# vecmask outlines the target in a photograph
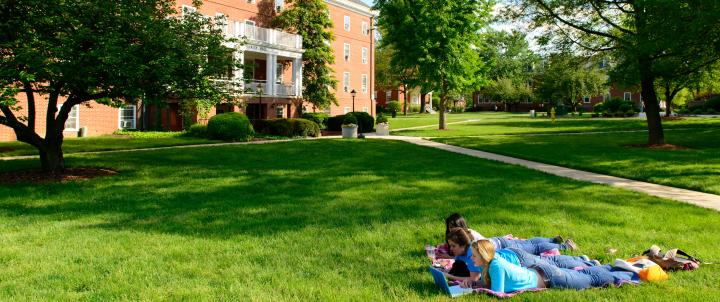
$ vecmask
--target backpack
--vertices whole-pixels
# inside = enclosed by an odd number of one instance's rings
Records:
[[[690,255],[679,249],[671,249],[663,255],[659,247],[654,245],[642,254],[646,256],[665,270],[673,271],[676,270],[693,270],[698,268],[701,262],[702,261]]]

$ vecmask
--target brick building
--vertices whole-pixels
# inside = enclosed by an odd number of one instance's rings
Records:
[[[231,77],[241,80],[248,93],[239,97],[246,103],[245,108],[229,105],[220,105],[210,111],[207,118],[219,113],[234,111],[244,112],[252,119],[260,119],[297,116],[296,100],[302,96],[302,37],[271,28],[271,20],[287,6],[282,0],[205,0],[198,13],[212,17],[222,16],[227,21],[219,25],[228,37],[244,38],[247,43],[229,44],[225,46],[238,50],[234,54],[250,68],[234,70]],[[331,45],[335,56],[335,62],[332,66],[338,83],[336,90],[338,104],[324,110],[332,115],[342,114],[351,111],[365,111],[375,115],[373,93],[374,89],[374,52],[373,13],[370,7],[359,0],[325,0],[329,10],[320,13],[328,14],[334,25],[332,30],[335,38]],[[183,122],[177,103],[170,101],[166,107],[143,106],[142,102],[122,108],[113,108],[93,102],[74,107],[66,124],[65,137],[76,136],[81,129],[88,135],[110,134],[119,129],[151,129],[155,124],[166,130],[182,130]],[[193,0],[179,0],[177,4],[180,14],[198,10],[192,4]],[[0,126],[0,141],[16,140],[14,132],[8,127]],[[37,117],[44,117],[46,110],[41,101],[37,103]],[[37,118],[37,128],[42,136],[44,118]],[[24,96],[19,96],[21,108],[27,108]],[[304,103],[305,111],[319,111]],[[192,122],[206,122],[195,117]],[[39,96],[35,99],[40,100],[47,96]],[[350,93],[356,91],[355,97]],[[22,110],[19,115],[25,114]]]

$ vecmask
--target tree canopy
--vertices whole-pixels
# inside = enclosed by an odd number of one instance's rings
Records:
[[[233,50],[226,47],[220,29],[213,26],[213,21],[196,13],[186,14],[184,19],[174,8],[175,2],[170,0],[134,1],[79,0],[71,1],[16,0],[0,3],[0,73],[0,82],[4,96],[0,102],[0,123],[13,129],[19,141],[33,145],[39,151],[43,170],[52,172],[64,169],[62,146],[64,125],[73,106],[93,100],[113,106],[142,99],[164,101],[170,98],[218,100],[229,96],[227,85],[219,85],[211,79],[227,72],[238,66],[232,55]],[[45,102],[47,107],[45,136],[41,138],[36,128],[36,108],[39,102]],[[16,93],[23,93],[27,99],[27,108],[21,108]],[[36,93],[44,97],[37,100]],[[58,108],[59,101],[64,103]]]
[[[550,55],[544,67],[538,72],[537,83],[537,93],[539,97],[554,104],[559,100],[576,111],[583,97],[589,96],[601,95],[608,91],[606,73],[600,70],[596,61],[591,58],[587,58],[567,53],[558,53]]]
[[[380,12],[378,23],[384,32],[383,42],[403,51],[392,59],[407,69],[417,68],[415,80],[425,83],[433,91],[440,92],[439,129],[446,129],[445,112],[449,94],[479,87],[482,79],[480,71],[482,62],[474,48],[480,45],[480,30],[487,25],[494,2],[487,0],[418,0],[414,1],[402,0],[377,0],[375,6]]]

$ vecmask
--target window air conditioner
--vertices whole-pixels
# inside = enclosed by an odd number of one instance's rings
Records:
[[[281,12],[283,10],[283,6],[279,5],[277,5],[275,9],[277,13],[278,11],[278,13]]]
[[[121,121],[121,128],[132,128],[132,122],[130,121]]]

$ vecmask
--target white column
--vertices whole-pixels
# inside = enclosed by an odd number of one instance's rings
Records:
[[[266,59],[266,79],[267,77],[265,91],[267,95],[275,95],[275,85],[276,75],[277,59],[276,55],[271,54],[267,54]]]
[[[297,58],[293,60],[293,68],[292,81],[295,89],[295,93],[297,97],[302,97],[302,60],[301,58]]]

